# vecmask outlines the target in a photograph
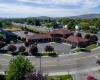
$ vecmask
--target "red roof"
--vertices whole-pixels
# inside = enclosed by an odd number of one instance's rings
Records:
[[[70,35],[66,40],[69,41],[78,43],[81,42],[85,42],[90,40],[88,39],[87,39],[80,37]]]
[[[54,30],[49,33],[51,34],[70,34],[74,33],[68,30],[60,29],[58,30]]]
[[[30,39],[40,39],[51,38],[49,34],[33,34],[35,35],[30,35],[25,38],[29,40]]]

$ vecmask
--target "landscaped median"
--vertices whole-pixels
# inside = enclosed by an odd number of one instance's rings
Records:
[[[48,76],[48,80],[74,80],[72,76],[73,75],[63,75],[59,76]],[[0,75],[0,80],[5,80],[5,75]]]
[[[48,80],[73,80],[73,77],[70,75],[63,75],[59,76],[51,76],[47,77],[50,79]]]
[[[55,52],[46,52],[42,53],[39,53],[39,56],[57,56],[57,53]]]
[[[54,57],[57,56],[57,53],[56,52],[43,52],[43,53],[37,53],[37,56],[54,56]],[[4,54],[13,55],[13,52],[10,51],[5,52]],[[24,55],[24,53],[22,55]],[[21,53],[20,53],[21,54]]]
[[[89,52],[93,49],[97,48],[98,46],[95,44],[91,44],[93,45],[88,46],[85,48],[78,48],[74,51],[79,52]]]

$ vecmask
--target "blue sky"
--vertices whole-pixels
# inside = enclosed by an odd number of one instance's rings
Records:
[[[23,17],[21,18],[25,17],[29,17],[42,16],[57,17],[63,17],[72,16],[84,14],[95,14],[95,13],[99,14],[100,12],[100,0],[0,0],[0,17],[8,17],[8,18],[12,17],[10,18],[14,17],[12,18],[17,17],[15,18]]]

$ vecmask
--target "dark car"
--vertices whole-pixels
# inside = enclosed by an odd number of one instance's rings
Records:
[[[71,46],[70,49],[72,49],[76,48],[76,46]]]
[[[82,52],[92,52],[90,50],[86,49],[81,49]]]

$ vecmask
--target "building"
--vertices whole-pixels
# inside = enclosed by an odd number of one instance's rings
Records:
[[[57,30],[54,30],[48,33],[44,34],[40,34],[28,35],[26,38],[27,41],[32,42],[47,42],[50,41],[48,42],[53,41],[57,42],[66,41],[66,37],[67,38],[71,35],[73,35],[73,32],[66,30],[61,29]]]
[[[72,45],[75,46],[80,46],[78,45],[82,42],[85,43],[89,41],[89,39],[86,39],[84,38],[71,35],[66,39],[66,41],[67,43]]]
[[[0,29],[0,34],[2,34],[4,38],[5,39],[9,38],[10,39],[17,37],[17,35],[11,32],[4,31],[3,29]]]

